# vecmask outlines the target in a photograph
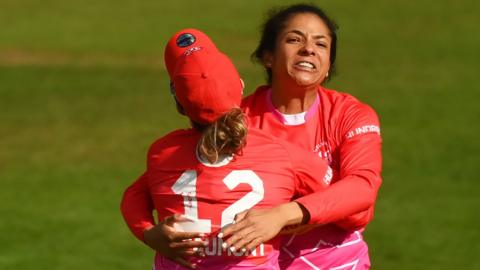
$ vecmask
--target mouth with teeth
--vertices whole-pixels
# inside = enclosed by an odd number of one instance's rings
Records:
[[[310,62],[305,61],[301,61],[296,63],[296,66],[301,68],[304,69],[312,70],[316,68],[314,64]]]

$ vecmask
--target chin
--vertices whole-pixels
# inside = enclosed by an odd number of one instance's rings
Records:
[[[300,78],[295,78],[295,81],[297,85],[304,87],[310,87],[319,86],[321,83],[321,81],[317,80],[308,79]]]

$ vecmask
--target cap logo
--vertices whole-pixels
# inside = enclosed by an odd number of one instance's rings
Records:
[[[195,36],[189,33],[184,33],[179,36],[176,41],[177,46],[182,47],[182,48],[185,47],[192,45],[196,40]]]
[[[188,56],[197,51],[200,51],[201,49],[201,47],[193,47],[188,49],[184,52],[185,57],[186,56]]]

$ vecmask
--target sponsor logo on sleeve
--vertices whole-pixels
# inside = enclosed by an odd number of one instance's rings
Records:
[[[380,130],[379,126],[375,125],[365,125],[360,127],[359,127],[352,130],[348,131],[346,135],[346,139],[349,139],[359,135],[371,133],[375,133],[379,135],[380,135]]]

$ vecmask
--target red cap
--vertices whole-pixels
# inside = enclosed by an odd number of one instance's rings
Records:
[[[194,121],[201,124],[209,124],[213,122],[220,116],[227,112],[234,107],[239,107],[241,101],[243,86],[239,75],[236,69],[228,57],[219,51],[211,40],[203,33],[194,29],[186,29],[175,34],[168,43],[165,50],[165,61],[174,90],[175,95],[177,100],[183,108],[187,116]]]
[[[198,30],[194,29],[185,29],[180,31],[173,35],[168,42],[164,54],[164,58],[165,62],[170,78],[172,78],[175,67],[178,59],[184,54],[188,51],[192,51],[201,48],[205,48],[212,51],[218,51],[218,50],[212,40],[204,33]]]

